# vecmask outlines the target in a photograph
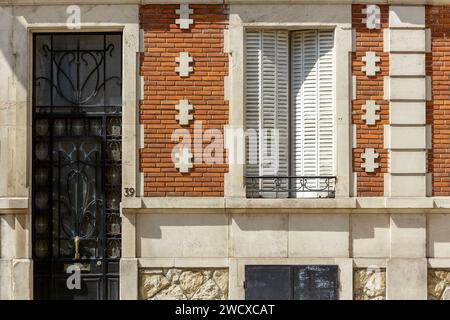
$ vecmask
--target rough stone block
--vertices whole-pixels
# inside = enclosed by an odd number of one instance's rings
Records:
[[[385,300],[386,294],[386,272],[385,268],[378,268],[374,266],[370,268],[358,268],[354,270],[353,279],[353,296],[354,300]]]
[[[188,268],[173,268],[167,269],[159,268],[155,269],[151,268],[141,268],[139,271],[139,298],[149,300],[225,300],[228,298],[229,286],[229,273],[228,269],[204,268],[186,269]]]
[[[437,269],[433,268],[428,270],[428,300],[450,300],[450,268],[442,268]]]

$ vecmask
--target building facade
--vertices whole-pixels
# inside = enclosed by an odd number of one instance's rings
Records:
[[[208,0],[186,1],[121,0],[87,1],[0,1],[0,299],[56,299],[61,298],[130,299],[450,299],[450,209],[450,61],[450,1],[320,1]]]

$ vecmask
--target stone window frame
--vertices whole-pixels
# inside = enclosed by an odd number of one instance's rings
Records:
[[[122,80],[123,84],[122,89],[122,186],[136,189],[135,195],[140,193],[140,178],[138,162],[139,131],[138,127],[139,105],[138,101],[139,89],[138,71],[140,42],[139,19],[139,5],[80,5],[81,15],[81,28],[69,29],[67,25],[68,14],[66,5],[53,5],[51,6],[29,6],[7,7],[12,28],[11,39],[13,53],[15,60],[14,78],[15,84],[15,102],[19,111],[24,113],[22,117],[17,117],[15,125],[20,129],[22,143],[17,143],[14,150],[18,163],[16,182],[20,185],[19,191],[23,198],[11,198],[8,203],[8,210],[16,211],[17,207],[26,214],[23,230],[17,231],[15,237],[16,247],[20,244],[20,249],[16,256],[25,262],[32,260],[31,195],[32,167],[32,122],[33,62],[33,37],[34,33],[101,32],[121,32],[123,36],[122,41],[122,56],[123,62]],[[26,263],[28,279],[23,279],[23,274],[12,280],[31,285],[24,287],[16,294],[17,298],[32,297],[32,263]],[[128,242],[128,234],[124,231],[123,241]]]
[[[244,105],[244,37],[246,29],[287,29],[291,30],[312,29],[333,29],[335,42],[335,103],[336,107],[335,120],[335,139],[336,143],[335,162],[337,180],[336,193],[336,198],[346,198],[350,196],[353,189],[350,185],[351,168],[351,117],[350,113],[351,105],[351,54],[352,48],[351,5],[305,5],[301,4],[285,5],[278,5],[275,14],[271,5],[259,5],[231,4],[229,9],[230,13],[229,29],[225,36],[226,50],[230,56],[230,64],[229,75],[225,85],[230,107],[228,129],[245,128]],[[246,198],[244,182],[245,170],[243,164],[229,164],[229,171],[225,176],[224,196],[228,198]],[[293,199],[276,199],[276,201],[288,201]]]

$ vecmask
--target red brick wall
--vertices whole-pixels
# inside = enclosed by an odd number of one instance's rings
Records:
[[[352,5],[352,25],[356,32],[356,51],[352,55],[352,73],[356,78],[356,100],[353,101],[352,108],[352,118],[353,122],[356,126],[356,131],[357,135],[356,146],[353,150],[353,169],[357,174],[357,196],[383,196],[384,192],[384,175],[387,171],[388,159],[387,150],[383,148],[383,125],[389,123],[389,102],[383,99],[383,77],[389,75],[389,54],[383,52],[383,28],[388,28],[388,5],[379,5],[381,13],[381,29],[367,29],[366,25],[361,21],[366,16],[362,14],[362,10],[367,5]],[[380,120],[374,125],[366,125],[364,120],[360,117],[365,113],[362,108],[366,100],[374,100],[380,106],[380,110],[376,113],[380,115]],[[365,161],[360,156],[364,152],[364,148],[374,148],[376,152],[381,156],[376,160],[381,166],[372,173],[366,173],[360,165]],[[361,68],[365,65],[361,58],[369,51],[376,52],[377,56],[381,58],[377,64],[380,68],[380,72],[377,72],[375,76],[366,76]]]
[[[229,166],[222,164],[195,164],[189,173],[181,173],[175,168],[171,158],[172,148],[178,143],[170,141],[174,129],[187,128],[193,135],[194,121],[186,126],[180,126],[174,116],[179,112],[174,108],[180,99],[187,99],[194,109],[191,113],[196,121],[202,121],[203,131],[210,129],[222,130],[228,119],[228,106],[224,99],[224,78],[227,74],[228,66],[228,59],[223,47],[224,31],[228,24],[227,6],[221,5],[189,5],[194,11],[190,17],[195,23],[188,29],[180,29],[175,20],[179,17],[176,11],[180,5],[147,5],[140,8],[141,26],[144,30],[145,49],[141,59],[141,74],[145,77],[144,98],[141,102],[140,119],[145,129],[144,147],[141,151],[141,169],[144,173],[144,196],[223,196],[224,174]],[[182,78],[174,71],[178,64],[175,60],[181,52],[188,52],[194,61],[191,65],[194,69],[187,78]],[[205,145],[210,144],[206,140]]]
[[[427,28],[431,28],[432,52],[427,54],[427,74],[431,76],[432,84],[432,101],[427,102],[427,124],[432,124],[432,150],[429,151],[429,170],[433,176],[432,180],[433,196],[450,196],[450,6],[426,6],[426,18]]]

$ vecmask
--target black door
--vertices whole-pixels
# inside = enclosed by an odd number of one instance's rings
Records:
[[[245,296],[246,300],[338,300],[338,266],[334,265],[301,265],[297,266],[285,265],[249,265],[245,267]]]
[[[121,226],[119,205],[121,200],[121,159],[122,141],[121,137],[122,85],[122,35],[118,33],[89,33],[71,34],[35,34],[34,39],[33,137],[33,164],[32,169],[34,289],[34,298],[39,299],[119,299],[119,262],[121,251]]]

